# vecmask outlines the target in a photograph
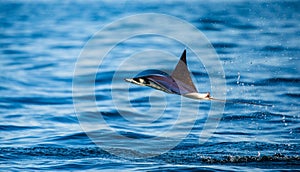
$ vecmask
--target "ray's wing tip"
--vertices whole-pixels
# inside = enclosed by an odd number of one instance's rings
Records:
[[[186,47],[183,51],[182,55],[183,57],[183,55],[186,56]]]
[[[185,48],[180,58],[180,61],[184,62],[186,65],[186,50]]]

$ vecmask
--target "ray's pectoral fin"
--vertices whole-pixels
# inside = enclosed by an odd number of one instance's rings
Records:
[[[190,75],[190,71],[188,69],[186,59],[186,49],[185,49],[182,54],[180,59],[171,75],[171,76],[176,82],[181,92],[181,96],[182,95],[189,93],[196,93],[198,92],[192,80]]]

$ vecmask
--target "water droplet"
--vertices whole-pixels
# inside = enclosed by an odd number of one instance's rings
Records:
[[[240,82],[240,73],[238,72],[237,84],[241,83]]]

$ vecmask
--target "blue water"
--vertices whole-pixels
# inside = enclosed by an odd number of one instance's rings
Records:
[[[211,171],[228,170],[239,171],[300,169],[300,57],[299,37],[300,33],[300,3],[296,1],[231,1],[209,1],[205,2],[191,1],[187,2],[175,1],[168,2],[153,1],[145,3],[134,1],[111,2],[103,1],[27,1],[0,1],[0,149],[0,171],[65,170],[122,170],[143,171],[178,170],[207,170]],[[201,132],[211,105],[210,102],[197,102],[192,105],[199,105],[199,112],[195,125],[187,137],[182,140],[176,147],[160,155],[143,159],[125,158],[133,155],[140,145],[136,145],[131,149],[118,149],[118,156],[110,154],[94,142],[84,131],[74,111],[72,91],[73,74],[77,58],[88,40],[105,25],[120,18],[145,12],[162,13],[177,17],[192,24],[202,31],[212,44],[219,56],[225,73],[227,98],[232,100],[261,102],[273,106],[262,106],[226,103],[222,116],[213,136],[203,144],[199,144],[198,137]],[[150,138],[168,127],[177,115],[179,96],[155,92],[149,88],[130,85],[122,81],[113,83],[112,78],[123,59],[146,48],[167,51],[179,57],[185,46],[177,42],[153,35],[130,39],[118,44],[107,57],[115,60],[104,61],[96,77],[95,88],[96,100],[99,110],[110,125],[128,137],[137,139]],[[122,118],[120,111],[126,111],[127,104],[120,99],[118,103],[121,109],[117,110],[112,101],[111,88],[115,88],[116,94],[122,94],[124,86],[130,88],[130,105],[139,112],[137,117],[155,119],[162,100],[169,100],[167,115],[147,127],[132,125]],[[210,83],[204,67],[190,51],[188,55],[188,63],[199,90],[210,91]],[[141,63],[159,69],[163,66],[170,66],[170,71],[179,59],[171,58],[161,62],[159,58],[144,58]],[[121,77],[141,72],[141,66],[138,65],[119,71]],[[101,40],[117,39],[110,35]],[[174,134],[180,134],[181,130],[174,130]],[[156,52],[147,54],[154,57]]]

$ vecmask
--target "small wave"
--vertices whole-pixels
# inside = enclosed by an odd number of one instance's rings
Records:
[[[225,23],[224,20],[220,20],[215,18],[210,18],[206,17],[208,18],[203,18],[199,19],[201,23],[210,24],[224,24]]]
[[[8,55],[17,54],[27,54],[25,53],[27,52],[18,50],[12,49],[8,49],[6,50],[2,50],[2,53],[5,54],[10,54]]]
[[[266,85],[275,84],[282,84],[286,83],[291,84],[300,84],[300,79],[298,78],[270,78],[268,79],[262,80],[257,83],[254,84],[257,85],[264,85],[268,84]]]
[[[34,70],[47,68],[51,68],[55,66],[56,65],[52,63],[48,63],[48,64],[34,65],[33,65],[29,67],[24,68],[24,70]]]
[[[49,117],[49,120],[52,121],[60,123],[78,123],[77,119],[75,117],[71,116],[52,116],[54,117]]]
[[[262,51],[275,51],[278,52],[283,51],[287,48],[285,48],[282,46],[266,46],[262,48]]]
[[[279,153],[275,153],[277,154],[266,156],[237,156],[239,155],[234,156],[228,155],[230,156],[225,156],[222,158],[214,158],[207,156],[201,156],[201,158],[202,162],[209,163],[237,163],[262,162],[281,162],[293,164],[298,164],[300,160],[300,156],[296,155],[292,156],[284,155]]]
[[[22,126],[8,125],[0,125],[0,131],[13,131],[20,130],[35,129],[39,129],[39,127],[31,126]]]
[[[0,99],[0,101],[16,103],[27,104],[45,105],[55,105],[70,104],[72,101],[71,97],[65,97],[61,98],[55,97],[46,97],[38,96],[36,97],[32,96],[30,97],[4,97]]]
[[[11,147],[2,147],[0,150],[2,153],[2,155],[6,155],[8,156],[4,156],[8,159],[18,157],[19,159],[24,158],[28,159],[28,156],[35,156],[39,157],[43,156],[57,158],[61,157],[70,158],[94,157],[110,156],[109,154],[101,149],[96,147],[80,148],[73,148],[53,147],[33,147],[27,148],[19,147],[15,148]]]
[[[145,135],[147,134],[142,134],[135,132],[123,131],[119,131],[118,133],[129,138],[136,139],[146,139],[153,138],[156,136]]]
[[[217,49],[222,48],[233,48],[238,47],[238,44],[232,43],[219,42],[217,43],[213,43],[213,47]]]
[[[300,94],[294,93],[296,94],[292,93],[289,93],[285,94],[285,95],[292,98],[300,98]]]
[[[79,133],[77,133],[64,136],[59,137],[53,140],[61,141],[59,140],[63,140],[64,142],[64,140],[77,139],[85,139],[89,137],[85,134],[87,133],[81,132]]]
[[[246,113],[242,115],[241,114],[235,115],[236,114],[227,115],[229,114],[224,114],[222,120],[225,121],[233,121],[238,120],[238,121],[242,120],[249,121],[247,120],[259,119],[263,119],[273,117],[271,118],[276,117],[282,118],[281,117],[283,116],[280,114],[278,114],[265,111],[260,111],[256,112]]]
[[[278,162],[294,164],[298,164],[300,161],[300,155],[285,155],[280,153],[276,153],[272,155],[256,156],[249,156],[229,155],[221,157],[196,154],[180,154],[169,152],[170,153],[163,154],[159,156],[151,158],[152,161],[163,160],[167,161],[172,159],[173,163],[177,163],[182,162],[179,164],[184,164],[192,162],[202,163],[209,163],[213,164],[218,163],[233,163],[266,162]],[[8,159],[17,156],[20,158],[28,158],[28,156],[35,156],[42,157],[40,156],[59,158],[59,157],[64,158],[62,157],[68,158],[73,157],[71,158],[98,157],[115,157],[112,155],[98,147],[75,148],[75,147],[31,147],[27,148],[21,147],[2,147],[0,150],[3,154]],[[124,150],[125,153],[129,150]],[[173,162],[177,160],[179,162]]]
[[[70,49],[77,49],[81,47],[82,46],[74,45],[57,45],[49,47],[52,49],[61,49],[65,50]]]

